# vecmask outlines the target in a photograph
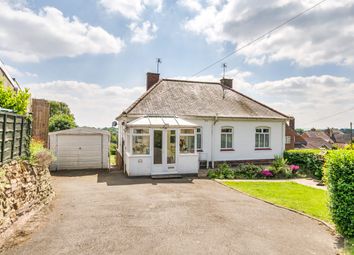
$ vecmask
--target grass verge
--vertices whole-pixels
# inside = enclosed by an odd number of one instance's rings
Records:
[[[327,191],[306,186],[292,182],[235,182],[223,181],[224,184],[230,187],[266,201],[285,207],[299,211],[332,224],[330,213],[328,207],[328,195]]]

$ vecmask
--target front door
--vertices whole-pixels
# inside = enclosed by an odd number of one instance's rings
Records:
[[[153,134],[153,155],[152,170],[152,174],[163,174],[176,173],[176,130],[167,129],[154,129]]]

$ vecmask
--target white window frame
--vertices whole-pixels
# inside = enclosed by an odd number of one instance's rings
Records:
[[[194,128],[181,128],[179,131],[178,144],[178,148],[179,154],[187,155],[188,154],[195,154],[197,149],[196,148],[197,144],[196,146],[196,129]],[[181,137],[184,137],[182,136],[190,137],[194,137],[194,152],[182,152],[180,151],[180,147],[179,142],[180,144]],[[193,133],[182,133],[182,130],[193,130]]]
[[[222,126],[220,130],[220,149],[223,150],[231,150],[233,149],[234,141],[234,128],[231,126]],[[222,147],[222,136],[225,135],[226,135],[226,138],[225,143],[226,147]],[[227,147],[228,141],[228,136],[230,136],[231,134],[231,147]],[[223,132],[223,129],[231,129],[231,133],[229,132]]]
[[[196,129],[196,147],[197,151],[202,151],[203,149],[203,132],[202,127],[200,127]],[[200,148],[198,148],[198,134],[200,137]]]
[[[291,144],[291,136],[286,136],[285,138],[286,144]]]
[[[132,155],[147,155],[145,156],[151,155],[151,144],[150,133],[150,129],[148,128],[133,128],[131,129],[130,146],[131,146],[130,150]],[[149,153],[147,154],[138,154],[134,153],[133,149],[134,143],[133,145],[134,137],[136,137],[137,136],[144,136],[149,137]],[[140,129],[144,129],[149,131],[147,133],[137,134],[139,133],[134,133],[134,130],[138,130]]]
[[[256,127],[255,132],[255,148],[258,149],[270,149],[271,147],[271,128],[269,127],[263,126],[259,126],[261,127]],[[263,137],[264,141],[263,143],[264,145],[262,146],[260,146],[260,142],[258,146],[257,145],[257,134],[261,136],[259,137]],[[266,134],[268,134],[268,146],[265,146],[265,140]],[[268,132],[264,132],[264,129],[268,129]],[[261,129],[261,132],[256,131],[259,129]]]

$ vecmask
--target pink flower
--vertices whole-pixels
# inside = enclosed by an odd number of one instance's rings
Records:
[[[261,174],[266,177],[272,177],[273,175],[273,174],[270,170],[266,169],[265,169],[261,171]]]
[[[300,166],[296,165],[290,165],[290,168],[293,173],[296,173],[300,168]]]

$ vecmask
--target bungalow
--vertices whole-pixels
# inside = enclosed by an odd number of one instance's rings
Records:
[[[275,156],[284,153],[286,142],[286,126],[290,117],[244,95],[233,89],[232,79],[223,79],[219,82],[207,82],[165,79],[160,79],[159,74],[153,73],[147,73],[146,92],[123,112],[117,118],[119,128],[118,161],[129,176],[145,176],[177,174],[197,174],[200,166],[213,167],[222,162],[237,164],[244,162],[251,162],[260,164],[270,162]]]

